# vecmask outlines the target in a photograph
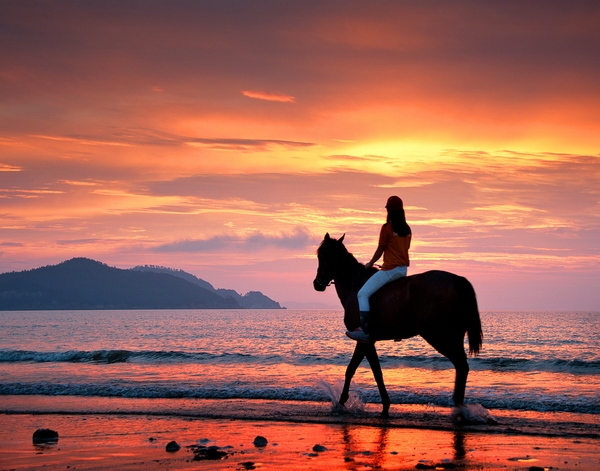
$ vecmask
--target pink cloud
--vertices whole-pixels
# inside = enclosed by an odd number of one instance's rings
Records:
[[[185,240],[164,244],[154,248],[158,252],[172,252],[191,253],[204,252],[235,251],[245,251],[254,252],[269,248],[281,248],[289,250],[297,250],[316,245],[318,242],[318,238],[312,234],[304,227],[295,227],[292,233],[271,235],[260,232],[256,232],[247,236],[229,235],[221,235],[203,239],[189,240]]]
[[[273,101],[285,103],[296,103],[296,98],[290,95],[283,94],[278,92],[271,92],[256,90],[252,91],[250,90],[246,90],[241,93],[247,97],[257,99],[269,101]]]

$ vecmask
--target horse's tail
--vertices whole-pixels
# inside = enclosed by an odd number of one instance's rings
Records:
[[[465,315],[469,344],[469,354],[474,355],[478,354],[482,346],[483,334],[476,296],[473,286],[466,278],[461,277],[460,287],[463,303],[463,311]]]

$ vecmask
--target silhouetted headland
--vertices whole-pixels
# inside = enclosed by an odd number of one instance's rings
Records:
[[[278,303],[259,292],[250,292],[242,296],[233,290],[214,289],[210,284],[186,272],[153,266],[142,266],[127,270],[111,267],[100,262],[85,258],[74,258],[59,264],[25,271],[0,274],[0,310],[68,310],[103,309],[283,309]]]

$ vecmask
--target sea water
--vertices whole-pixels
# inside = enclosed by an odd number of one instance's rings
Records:
[[[322,386],[340,384],[356,342],[345,337],[342,310],[114,310],[110,311],[34,311],[0,312],[0,403],[0,412],[11,412],[11,404],[1,398],[55,397],[56,401],[46,401],[45,412],[52,412],[53,404],[64,404],[67,399],[87,398],[87,404],[112,398],[143,399],[146,408],[153,408],[151,398],[163,410],[170,400],[201,399],[214,401],[216,408],[228,400],[267,401],[276,404],[328,403],[335,388]],[[483,348],[479,356],[469,359],[470,371],[465,403],[478,404],[488,410],[523,411],[579,414],[593,425],[600,416],[600,312],[482,312]],[[454,372],[450,362],[419,337],[399,342],[378,342],[377,347],[393,409],[395,404],[451,406]],[[352,391],[363,403],[378,403],[380,398],[366,359],[355,375]]]

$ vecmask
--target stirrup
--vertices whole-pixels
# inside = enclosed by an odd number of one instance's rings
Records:
[[[350,339],[361,342],[368,343],[370,342],[370,338],[369,334],[365,333],[360,327],[353,331],[347,331],[346,334]]]

